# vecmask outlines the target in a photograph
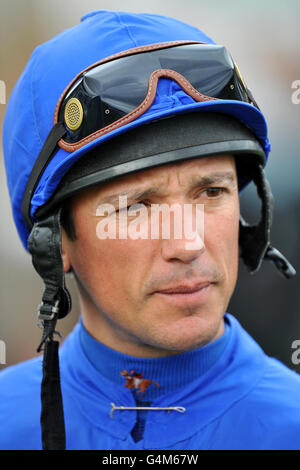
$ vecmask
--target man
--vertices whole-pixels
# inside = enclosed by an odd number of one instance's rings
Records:
[[[237,280],[239,251],[249,269],[255,273],[263,259],[271,259],[286,278],[295,275],[292,265],[269,243],[272,196],[263,171],[270,150],[265,121],[228,52],[197,29],[173,19],[156,15],[96,11],[84,16],[81,23],[36,49],[10,97],[4,125],[4,152],[14,215],[20,236],[45,284],[45,289],[39,311],[43,334],[38,350],[44,349],[42,396],[42,410],[39,398],[42,369],[40,357],[7,369],[1,374],[0,427],[5,430],[0,439],[1,449],[299,449],[300,409],[299,401],[300,377],[274,359],[269,358],[226,310]],[[71,302],[63,274],[72,271],[79,289],[82,316],[79,323],[60,348],[60,377],[58,369],[56,322],[71,310]],[[250,181],[254,182],[262,202],[261,220],[257,226],[248,226],[239,213],[239,193]],[[26,104],[19,114],[21,101]]]

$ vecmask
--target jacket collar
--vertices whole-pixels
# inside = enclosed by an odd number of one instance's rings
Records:
[[[185,413],[160,411],[151,411],[147,413],[143,443],[144,448],[163,448],[188,438],[222,414],[237,401],[250,392],[262,376],[264,353],[257,344],[246,332],[232,315],[226,313],[225,318],[228,323],[227,336],[225,347],[214,361],[196,377],[173,390],[169,388],[168,392],[157,396],[152,402],[152,407],[161,407],[178,406],[186,408]],[[124,381],[121,376],[114,380],[108,376],[103,375],[89,360],[84,352],[80,338],[80,331],[83,325],[78,324],[67,339],[61,349],[61,379],[63,393],[68,393],[67,388],[71,387],[75,393],[80,393],[80,405],[81,411],[94,427],[98,427],[103,431],[121,439],[126,439],[130,433],[136,421],[136,411],[132,410],[115,411],[112,418],[110,417],[111,403],[126,406],[136,406],[134,397],[131,391],[124,387]],[[199,356],[205,348],[215,351],[214,342],[199,350]]]

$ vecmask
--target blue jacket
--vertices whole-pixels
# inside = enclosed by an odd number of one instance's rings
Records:
[[[94,450],[175,449],[181,450],[264,449],[271,450],[300,449],[300,377],[277,360],[267,356],[232,315],[226,314],[226,342],[222,337],[197,351],[160,359],[148,359],[148,364],[162,364],[170,370],[169,379],[173,374],[175,384],[178,366],[172,367],[172,361],[184,360],[191,365],[190,370],[183,371],[183,378],[191,373],[192,380],[176,386],[159,395],[151,402],[154,407],[179,406],[186,408],[185,413],[161,411],[147,411],[143,438],[136,443],[130,434],[136,422],[137,411],[133,410],[114,411],[110,417],[111,405],[136,406],[132,391],[124,387],[124,378],[118,374],[118,378],[114,381],[100,373],[94,362],[89,360],[81,340],[83,326],[80,322],[64,342],[60,350],[61,380],[66,428],[66,448]],[[40,389],[42,373],[42,359],[39,357],[5,369],[0,375],[0,449],[41,449],[40,424]],[[136,359],[102,347],[119,360],[123,355],[127,365]],[[207,365],[198,373],[196,366],[199,356]],[[114,370],[113,365],[108,363],[105,370]]]

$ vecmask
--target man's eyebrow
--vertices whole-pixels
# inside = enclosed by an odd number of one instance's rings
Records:
[[[193,176],[191,180],[191,189],[195,187],[196,186],[204,186],[214,184],[219,184],[223,183],[232,184],[236,182],[236,176],[234,172],[235,171],[227,171],[225,172],[217,172],[207,175],[204,176],[198,175]]]
[[[110,194],[104,197],[101,197],[101,204],[105,204],[107,203],[114,204],[119,203],[119,199],[120,197],[124,197],[126,196],[128,200],[133,200],[144,199],[158,193],[161,189],[161,186],[156,186],[146,189],[137,189],[130,191],[124,191],[112,194]]]
[[[128,200],[140,200],[145,199],[153,195],[159,194],[162,190],[162,186],[160,185],[158,186],[153,186],[146,189],[136,188],[130,191],[120,191],[116,193],[110,194],[101,198],[101,204],[109,203],[111,204],[115,204],[119,202],[119,198],[126,196]],[[197,187],[205,186],[213,184],[219,184],[223,183],[232,184],[236,181],[235,173],[232,171],[225,172],[218,172],[212,173],[208,175],[203,176],[199,175],[193,175],[189,183],[188,188],[189,190],[193,189]]]

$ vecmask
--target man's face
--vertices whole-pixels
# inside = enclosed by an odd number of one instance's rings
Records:
[[[238,269],[238,245],[239,207],[238,188],[234,157],[229,155],[206,157],[141,171],[135,174],[119,178],[113,182],[83,192],[74,198],[72,208],[77,237],[76,241],[70,241],[63,232],[63,255],[66,271],[71,264],[79,285],[83,321],[89,332],[103,343],[119,351],[141,357],[153,357],[169,355],[197,348],[211,342],[224,332],[223,316],[235,287]],[[141,227],[147,228],[148,237],[143,239],[120,238],[117,231],[116,238],[99,239],[99,222],[113,220],[111,215],[101,216],[99,209],[103,203],[111,202],[118,209],[118,195],[140,192],[140,198],[134,199],[127,197],[129,206],[136,203],[144,204],[149,215],[152,204],[179,205],[182,209],[182,222],[184,227],[196,222],[195,204],[204,205],[204,238],[196,234],[191,248],[190,231],[186,237],[183,227],[181,239],[175,238],[171,223],[170,237],[150,238],[151,217],[140,218]],[[136,217],[127,214],[127,225],[133,222]],[[185,213],[183,209],[186,204],[194,209]]]

